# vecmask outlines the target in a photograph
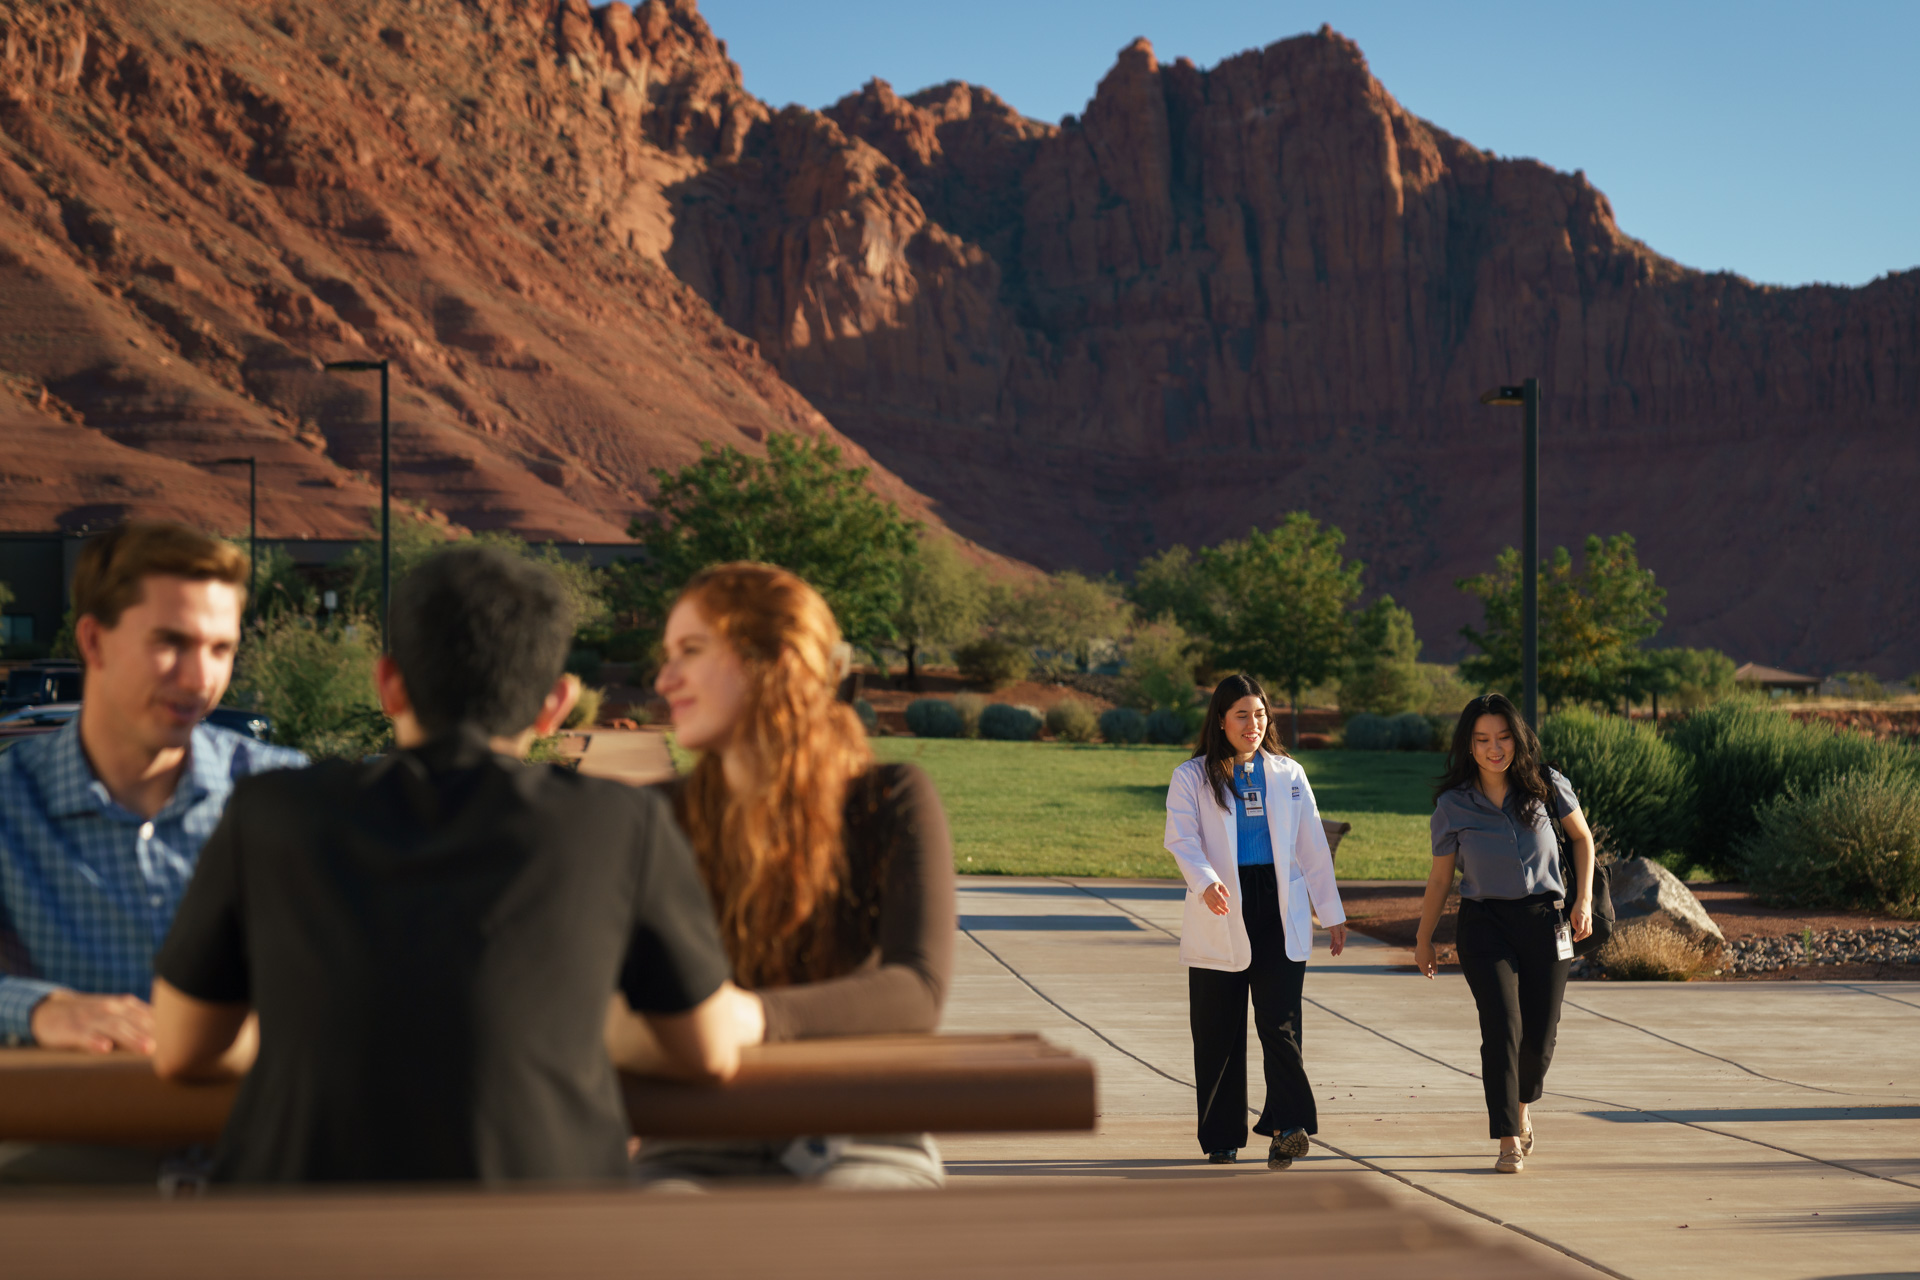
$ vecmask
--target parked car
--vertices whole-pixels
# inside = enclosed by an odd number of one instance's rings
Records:
[[[0,742],[52,732],[67,723],[79,710],[79,701],[68,701],[26,707],[0,717]],[[272,742],[272,724],[271,719],[255,711],[225,706],[216,708],[205,717],[206,722],[265,742]]]
[[[83,669],[76,661],[55,659],[35,661],[13,669],[8,673],[4,692],[0,694],[0,715],[26,707],[60,703],[77,703],[81,696]]]
[[[76,714],[80,704],[76,701],[63,701],[23,707],[0,716],[0,741],[9,742],[13,740],[56,731]]]

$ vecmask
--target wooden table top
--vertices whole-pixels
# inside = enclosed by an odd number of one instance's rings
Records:
[[[1033,1035],[965,1036],[916,1035],[853,1037],[765,1045],[746,1051],[738,1077],[724,1086],[697,1086],[624,1075],[621,1083],[635,1134],[653,1137],[777,1137],[824,1133],[953,1132],[1092,1129],[1096,1118],[1096,1088],[1093,1064]],[[65,1142],[168,1146],[213,1141],[223,1125],[237,1086],[172,1084],[155,1078],[145,1057],[11,1048],[0,1052],[0,1141]]]
[[[628,1190],[541,1192],[339,1192],[298,1195],[217,1194],[201,1199],[0,1197],[0,1222],[8,1273],[44,1280],[203,1280],[270,1275],[288,1280],[335,1280],[346,1275],[438,1280],[544,1277],[780,1276],[785,1280],[978,1280],[985,1276],[1130,1280],[1194,1274],[1221,1280],[1307,1274],[1346,1280],[1557,1280],[1585,1272],[1491,1229],[1469,1231],[1387,1201],[1361,1171],[1213,1176],[1199,1164],[1192,1176],[1136,1182],[1117,1177],[1068,1186],[961,1188],[929,1193],[735,1189],[698,1196]]]

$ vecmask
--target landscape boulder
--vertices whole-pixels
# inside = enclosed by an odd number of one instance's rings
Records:
[[[1650,859],[1637,857],[1617,860],[1611,866],[1611,895],[1618,925],[1648,921],[1662,923],[1691,942],[1713,952],[1726,945],[1724,935],[1692,891],[1661,864]]]

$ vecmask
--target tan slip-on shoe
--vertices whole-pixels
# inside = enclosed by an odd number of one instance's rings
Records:
[[[1495,1172],[1505,1174],[1518,1174],[1524,1170],[1524,1154],[1519,1148],[1503,1149],[1496,1162]]]
[[[1534,1146],[1534,1128],[1530,1119],[1527,1127],[1520,1137],[1520,1149],[1523,1156],[1529,1157],[1533,1154]]]

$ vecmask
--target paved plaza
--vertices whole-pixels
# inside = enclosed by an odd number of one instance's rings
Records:
[[[1183,889],[1171,882],[964,877],[960,887],[961,934],[946,1031],[1035,1030],[1096,1060],[1100,1073],[1101,1126],[1095,1134],[953,1137],[942,1141],[956,1190],[983,1184],[1165,1178],[1356,1178],[1446,1221],[1528,1249],[1551,1250],[1608,1275],[1634,1277],[1875,1277],[1920,1275],[1920,986],[1896,983],[1571,983],[1548,1094],[1535,1108],[1538,1149],[1519,1178],[1495,1175],[1479,1081],[1475,1006],[1458,973],[1429,982],[1406,969],[1411,954],[1357,935],[1337,961],[1319,936],[1306,985],[1306,1061],[1319,1098],[1320,1132],[1312,1155],[1283,1174],[1264,1169],[1264,1139],[1233,1167],[1208,1166],[1195,1151],[1185,972],[1176,955]],[[1255,1065],[1250,1100],[1262,1096]]]

